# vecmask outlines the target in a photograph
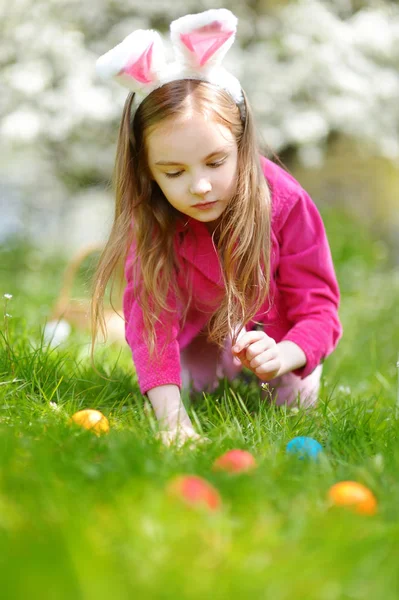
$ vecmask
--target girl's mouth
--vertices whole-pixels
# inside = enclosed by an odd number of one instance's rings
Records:
[[[194,208],[196,208],[200,210],[206,210],[210,208],[216,204],[218,202],[216,201],[212,201],[214,202],[205,203],[201,203],[194,205]]]

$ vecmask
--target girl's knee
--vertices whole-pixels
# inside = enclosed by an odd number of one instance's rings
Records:
[[[211,391],[217,386],[217,377],[216,373],[219,351],[215,345],[208,342],[204,334],[200,334],[185,348],[181,350],[180,356],[182,385],[185,389],[190,387],[196,391]]]
[[[185,348],[181,352],[181,370],[182,386],[185,388],[192,387],[193,390],[211,392],[216,389],[221,379],[226,378],[231,381],[235,378],[242,369],[241,363],[235,359],[231,351],[231,339],[227,340],[223,349],[220,349],[217,345],[208,342],[204,334],[200,334]]]
[[[312,373],[303,379],[297,376],[292,373],[288,373],[270,382],[268,388],[269,388],[263,396],[265,398],[269,398],[271,402],[279,406],[284,405],[292,407],[297,406],[304,408],[309,408],[313,406],[317,403],[319,395],[320,385],[322,370],[322,365],[318,365]]]

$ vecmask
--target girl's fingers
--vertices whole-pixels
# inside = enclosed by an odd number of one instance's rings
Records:
[[[266,334],[262,331],[248,331],[243,334],[233,347],[234,353],[238,353],[248,346],[249,344],[257,341],[263,338]]]
[[[266,335],[264,331],[250,331],[244,333],[233,347],[232,349],[235,354],[239,353],[245,348],[252,344],[261,340],[271,340],[274,344],[274,340]]]
[[[277,357],[277,350],[275,346],[257,355],[249,361],[250,368],[255,369],[261,365],[265,364],[271,361],[274,361]],[[247,353],[248,355],[248,350]]]
[[[236,360],[238,360],[240,364],[241,364],[247,367],[249,366],[249,363],[246,357],[246,350],[244,349],[239,353],[234,356],[233,361]]]
[[[251,361],[256,358],[268,351],[272,352],[276,347],[276,342],[270,337],[267,336],[262,339],[249,345],[246,350],[246,356],[249,361]]]
[[[182,426],[169,430],[162,430],[156,434],[156,438],[161,440],[165,446],[170,446],[175,445],[179,447],[189,442],[191,446],[192,445],[197,443],[201,443],[210,442],[209,439],[196,433],[192,428]]]
[[[255,369],[255,373],[258,375],[267,374],[273,374],[273,375],[279,371],[280,367],[280,363],[281,362],[276,359],[275,359],[261,365]]]

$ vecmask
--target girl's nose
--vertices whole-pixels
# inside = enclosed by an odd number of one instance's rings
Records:
[[[205,178],[201,178],[193,182],[192,183],[190,187],[190,193],[194,195],[198,195],[200,196],[204,195],[213,189],[209,180]]]

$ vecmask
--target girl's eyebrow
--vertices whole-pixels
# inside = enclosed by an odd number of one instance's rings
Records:
[[[184,164],[182,163],[170,161],[159,161],[154,164],[161,166],[180,166]],[[214,156],[215,155],[222,153],[227,152],[226,148],[222,147],[209,154],[208,156],[204,158],[204,162],[208,160]]]

